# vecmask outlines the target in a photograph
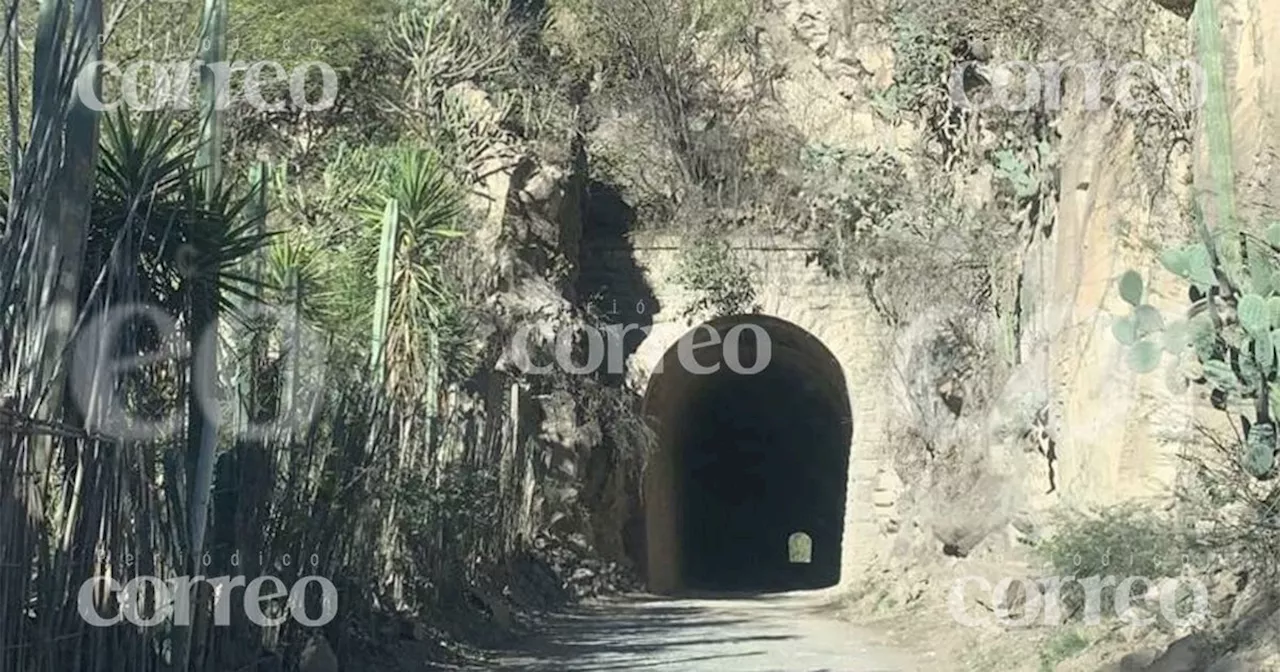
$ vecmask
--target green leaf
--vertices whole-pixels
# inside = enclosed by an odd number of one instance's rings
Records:
[[[1164,327],[1164,322],[1162,316],[1159,311],[1152,306],[1147,304],[1143,304],[1136,307],[1133,312],[1133,316],[1139,337],[1143,337],[1161,331]]]
[[[1202,362],[1205,377],[1209,383],[1218,389],[1228,392],[1235,390],[1238,386],[1238,380],[1236,374],[1230,366],[1221,360],[1217,359],[1211,359]]]
[[[1266,239],[1272,247],[1280,248],[1280,221],[1274,221],[1269,226],[1266,232]]]
[[[1128,353],[1127,362],[1131,369],[1137,373],[1144,374],[1155,370],[1159,365],[1162,355],[1162,348],[1153,341],[1144,340],[1135,344]]]
[[[1272,382],[1268,386],[1268,402],[1271,418],[1280,418],[1280,383]]]
[[[1112,325],[1112,332],[1115,338],[1123,345],[1128,346],[1132,345],[1138,340],[1137,323],[1132,317],[1127,316],[1116,318]]]
[[[1246,440],[1246,453],[1244,457],[1244,466],[1254,477],[1261,478],[1269,474],[1275,466],[1275,457],[1276,435],[1274,426],[1267,424],[1256,424],[1250,427]]]
[[[1280,296],[1271,296],[1266,301],[1267,311],[1270,318],[1271,327],[1274,329],[1280,328]]]
[[[1271,320],[1267,304],[1263,297],[1257,294],[1249,293],[1240,298],[1237,308],[1240,324],[1251,334],[1255,335],[1270,332]]]
[[[1163,331],[1163,344],[1165,349],[1170,353],[1176,355],[1182,352],[1189,345],[1189,328],[1187,322],[1179,320],[1166,325]]]
[[[1207,248],[1202,244],[1196,244],[1187,249],[1189,268],[1189,276],[1192,282],[1204,289],[1217,283],[1213,270],[1211,259]]]
[[[1170,248],[1165,250],[1160,254],[1159,259],[1161,263],[1167,270],[1176,275],[1183,278],[1189,278],[1191,273],[1191,255],[1188,248],[1184,247],[1178,248]]]
[[[1140,275],[1136,271],[1130,270],[1124,273],[1120,279],[1119,284],[1119,289],[1122,299],[1135,307],[1141,304],[1143,293],[1143,281]]]

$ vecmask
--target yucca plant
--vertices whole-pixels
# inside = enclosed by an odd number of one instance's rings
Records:
[[[379,235],[379,260],[376,277],[375,318],[372,331],[375,376],[386,381],[389,388],[394,389],[406,383],[424,383],[432,373],[432,343],[455,299],[441,272],[443,242],[466,235],[459,227],[466,213],[465,200],[446,167],[434,153],[420,150],[405,150],[394,155],[384,176],[384,182],[359,211]]]
[[[441,324],[457,298],[443,275],[443,243],[465,234],[459,228],[466,213],[464,197],[443,162],[433,152],[405,148],[391,154],[382,171],[380,183],[358,210],[367,225],[366,249],[376,240],[379,260],[373,280],[374,310],[371,332],[370,365],[375,385],[388,406],[397,436],[395,456],[391,458],[391,500],[384,519],[380,555],[387,574],[394,575],[398,557],[396,535],[401,474],[423,459],[431,460],[437,436],[437,413],[439,398]]]

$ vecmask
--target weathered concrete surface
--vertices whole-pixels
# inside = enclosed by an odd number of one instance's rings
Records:
[[[667,600],[635,598],[593,604],[549,622],[546,634],[527,649],[528,653],[505,659],[489,669],[513,672],[580,672],[614,670],[670,670],[711,672],[938,672],[946,668],[937,661],[921,661],[877,642],[876,637],[822,613],[821,601],[814,594],[799,593],[740,600]]]

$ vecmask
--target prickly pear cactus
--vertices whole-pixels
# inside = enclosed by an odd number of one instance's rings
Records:
[[[1119,295],[1128,306],[1128,314],[1115,317],[1111,333],[1127,350],[1125,361],[1134,372],[1149,373],[1159,367],[1166,353],[1176,359],[1189,349],[1198,365],[1189,376],[1192,382],[1204,386],[1220,408],[1251,408],[1255,417],[1245,421],[1242,467],[1258,478],[1273,478],[1277,472],[1277,435],[1274,420],[1280,416],[1280,324],[1280,221],[1267,228],[1265,238],[1245,237],[1244,258],[1225,253],[1226,244],[1220,236],[1203,235],[1206,242],[1167,249],[1160,256],[1161,266],[1188,283],[1192,302],[1185,319],[1168,320],[1146,301],[1147,289],[1140,273],[1130,270],[1121,275],[1117,282]]]
[[[1140,274],[1131,270],[1121,276],[1119,283],[1120,295],[1129,306],[1129,315],[1117,317],[1112,324],[1112,333],[1121,344],[1128,347],[1126,362],[1131,369],[1140,373],[1148,373],[1157,369],[1166,350],[1176,356],[1185,347],[1181,334],[1185,333],[1185,325],[1177,322],[1167,325],[1161,313],[1152,306],[1144,302],[1144,283]]]
[[[1202,112],[1216,220],[1213,230],[1206,224],[1199,200],[1193,204],[1193,216],[1199,242],[1165,250],[1160,256],[1161,265],[1190,284],[1185,338],[1176,333],[1181,327],[1163,331],[1164,352],[1190,347],[1201,369],[1189,377],[1210,389],[1210,397],[1219,408],[1230,408],[1245,436],[1239,461],[1243,469],[1258,478],[1269,479],[1277,474],[1275,417],[1280,417],[1276,346],[1280,340],[1280,223],[1272,223],[1261,238],[1252,227],[1241,227],[1237,216],[1229,107],[1219,13],[1214,0],[1201,0],[1193,15],[1206,93]],[[1112,332],[1129,348],[1128,363],[1136,371],[1150,371],[1159,365],[1160,354],[1142,332],[1156,323],[1150,317],[1139,317],[1143,291],[1141,276],[1130,270],[1119,279],[1120,296],[1132,307],[1130,316],[1119,318]]]

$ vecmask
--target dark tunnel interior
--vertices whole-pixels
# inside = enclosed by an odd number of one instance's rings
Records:
[[[722,345],[691,351],[700,365],[722,364],[716,373],[692,373],[682,366],[677,353],[670,353],[650,387],[647,408],[658,429],[659,448],[667,469],[655,472],[657,490],[671,500],[665,514],[670,525],[665,539],[655,539],[651,525],[650,542],[670,547],[649,553],[649,563],[671,564],[672,586],[687,591],[730,592],[769,592],[827,587],[839,582],[846,484],[851,434],[850,406],[840,366],[818,340],[794,325],[764,315],[743,315],[708,323],[724,342],[734,325],[758,324],[767,336],[768,365],[754,374],[734,371],[726,364]],[[754,332],[740,330],[738,368],[750,370],[761,353]],[[813,540],[811,557],[792,557],[788,541],[799,531]],[[710,339],[705,329],[698,342]]]

